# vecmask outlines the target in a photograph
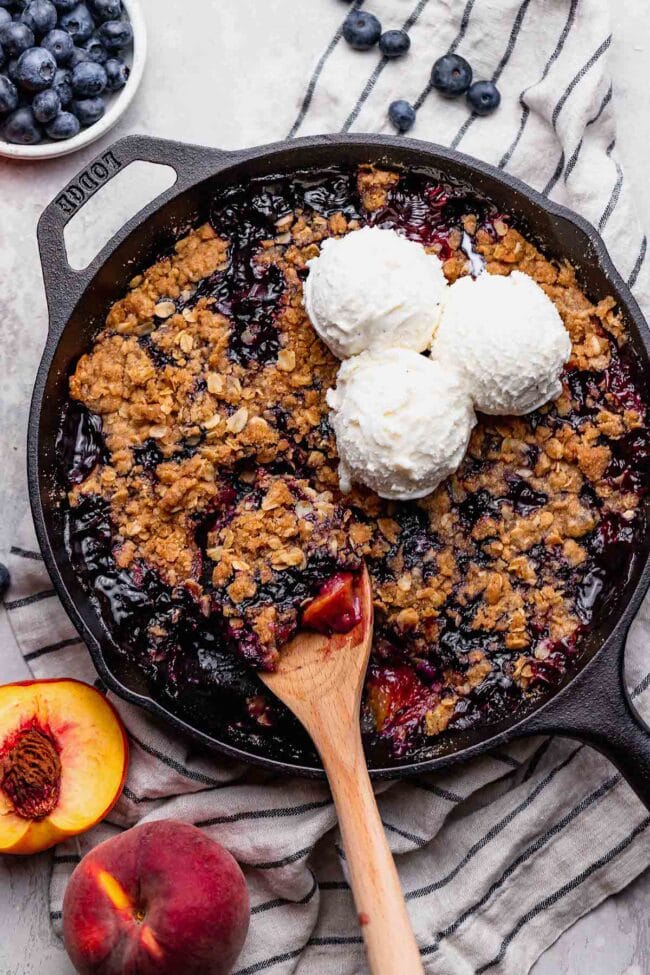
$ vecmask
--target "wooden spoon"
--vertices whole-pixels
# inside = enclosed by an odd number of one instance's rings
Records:
[[[362,690],[372,642],[373,624],[372,591],[368,571],[364,568],[360,584],[362,619],[349,633],[329,636],[305,632],[299,634],[282,650],[278,670],[271,674],[259,674],[264,683],[299,719],[310,735],[321,757],[330,785],[340,824],[351,886],[365,943],[372,975],[422,975],[423,967],[408,915],[395,864],[386,839],[367,769],[361,738],[359,716]]]

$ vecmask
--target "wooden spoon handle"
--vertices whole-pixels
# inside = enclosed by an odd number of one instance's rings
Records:
[[[369,966],[373,975],[423,975],[424,970],[408,914],[394,861],[387,842],[368,772],[359,731],[350,728],[343,741],[320,743],[321,756],[327,773],[338,815],[347,862],[349,878],[367,952]]]

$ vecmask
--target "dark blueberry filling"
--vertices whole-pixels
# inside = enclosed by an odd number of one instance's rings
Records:
[[[141,446],[136,447],[133,451],[134,459],[136,464],[142,466],[145,471],[150,474],[154,474],[157,467],[164,459],[163,454],[155,440],[151,439],[147,439]]]
[[[242,366],[254,360],[264,365],[274,361],[279,350],[279,337],[274,320],[284,294],[285,284],[281,272],[273,265],[265,267],[255,260],[261,241],[279,234],[277,223],[300,207],[326,216],[343,211],[349,219],[358,216],[353,175],[331,170],[313,175],[305,174],[292,179],[279,179],[251,189],[232,189],[216,200],[211,208],[210,221],[216,232],[231,241],[228,268],[203,282],[191,300],[193,304],[201,297],[215,298],[215,308],[233,322],[233,329],[230,341],[230,355]]]
[[[263,363],[274,361],[279,350],[279,337],[274,321],[284,290],[284,282],[278,267],[263,267],[254,260],[261,241],[274,235],[274,213],[283,214],[284,202],[270,190],[257,195],[250,205],[245,190],[233,190],[215,203],[211,211],[210,220],[216,232],[231,241],[226,271],[217,272],[201,284],[191,302],[203,297],[214,297],[216,310],[228,317],[233,325],[229,349],[234,360],[243,365],[254,359]]]
[[[356,180],[354,172],[344,173],[333,170],[327,173],[313,174],[305,174],[292,181],[292,195],[295,205],[303,205],[314,210],[322,216],[328,217],[341,212],[349,219],[360,218],[361,212],[356,185]]]
[[[442,261],[451,256],[452,251],[449,242],[450,232],[458,233],[462,228],[462,217],[471,215],[477,217],[477,227],[488,231],[494,236],[494,221],[502,217],[494,205],[459,184],[428,184],[423,188],[423,179],[420,175],[402,177],[398,185],[390,191],[386,205],[372,215],[372,224],[384,228],[393,229],[426,246],[439,245]]]
[[[110,622],[110,633],[119,653],[128,655],[145,674],[155,695],[182,717],[192,720],[200,714],[200,725],[207,732],[228,734],[231,739],[254,744],[261,728],[248,704],[264,692],[255,672],[241,662],[218,615],[206,618],[184,587],[172,589],[161,582],[156,573],[141,564],[129,572],[117,569],[113,552],[113,532],[106,503],[96,496],[89,496],[68,514],[66,539],[73,566],[83,579],[103,618]],[[283,709],[272,704],[267,709],[266,745],[276,749],[279,757],[313,756],[313,749],[298,723]]]
[[[496,498],[485,489],[481,489],[468,495],[458,506],[458,511],[461,519],[470,531],[481,517],[494,515],[498,517],[499,509],[499,499]]]
[[[66,511],[68,549],[75,569],[95,600],[118,651],[137,661],[159,699],[205,730],[247,747],[271,748],[277,757],[313,758],[313,750],[298,725],[282,708],[265,702],[261,683],[234,652],[234,638],[222,617],[215,592],[209,616],[185,588],[170,589],[143,563],[127,572],[116,566],[113,531],[105,502],[93,495]],[[231,240],[227,269],[201,282],[190,303],[202,297],[215,298],[215,308],[231,320],[230,355],[241,365],[273,363],[280,348],[276,317],[284,297],[285,283],[279,268],[258,263],[259,243],[279,235],[278,223],[297,209],[312,210],[325,217],[342,211],[349,219],[369,220],[361,208],[354,172],[329,171],[261,182],[220,194],[211,205],[210,220],[216,232]],[[370,763],[379,764],[390,756],[412,754],[423,744],[413,740],[431,695],[443,690],[446,670],[467,670],[472,652],[486,651],[493,670],[456,705],[452,727],[459,729],[500,718],[521,701],[521,689],[511,675],[514,655],[504,649],[495,633],[471,628],[476,605],[461,605],[451,597],[451,608],[442,612],[435,644],[399,639],[379,618],[368,686],[394,698],[385,733],[376,736],[365,712],[364,727]],[[443,260],[452,254],[451,235],[463,230],[465,215],[477,216],[477,226],[496,237],[494,223],[505,219],[492,204],[458,184],[438,183],[417,175],[404,176],[369,222],[393,228],[428,246],[438,245]],[[578,570],[540,544],[526,553],[534,566],[550,559],[567,592],[573,595],[584,630],[615,608],[619,592],[635,568],[642,515],[632,522],[608,513],[585,540],[589,561]],[[620,407],[638,409],[641,403],[635,361],[614,352],[609,368],[602,374],[569,370],[565,376],[575,407],[568,416],[559,416],[553,405],[526,418],[530,426],[569,423],[576,429],[593,418],[611,400]],[[407,572],[419,565],[425,582],[435,571],[435,556],[442,542],[431,529],[426,511],[416,503],[403,503],[391,514],[400,527],[399,541],[370,566],[378,583],[395,582],[397,561]],[[99,418],[70,403],[63,418],[57,446],[68,485],[82,482],[97,464],[108,459]],[[505,504],[519,517],[528,517],[549,500],[518,474],[511,474],[500,498],[483,489],[451,500],[468,535],[483,517],[499,518]],[[283,612],[310,598],[340,567],[335,558],[326,553],[311,558],[305,570],[289,568],[258,588],[254,603],[273,603]],[[644,427],[608,443],[613,453],[607,477],[638,495],[644,494],[650,474],[650,436]],[[196,524],[196,542],[204,552],[209,534],[228,522],[238,501],[254,492],[243,469],[235,471],[207,515]],[[539,685],[557,685],[576,655],[576,638],[547,645],[547,656],[530,664]],[[153,479],[160,463],[192,456],[198,441],[189,442],[167,459],[153,439],[134,449],[134,459]],[[473,564],[488,564],[482,541],[455,555],[461,575]],[[290,459],[270,472],[308,477],[303,449],[296,446]],[[175,365],[147,335],[138,341],[159,368]],[[291,439],[291,419],[280,407],[268,404],[278,430]],[[602,502],[588,484],[581,497],[600,517]],[[311,438],[326,443],[333,436],[326,417]],[[467,458],[464,470],[479,473],[489,461]],[[250,657],[256,656],[255,636],[236,634],[240,646],[250,640]],[[540,448],[529,445],[527,464],[534,468]],[[207,558],[201,581],[210,593],[210,570]],[[534,634],[541,643],[549,638],[541,625]],[[493,449],[499,453],[500,439],[494,434]]]
[[[108,454],[102,435],[102,422],[99,416],[91,414],[80,404],[70,401],[65,407],[56,442],[56,453],[63,467],[64,475],[70,484],[79,484],[87,477],[97,464],[108,460]]]
[[[153,361],[157,368],[162,369],[168,366],[174,366],[174,359],[160,348],[157,344],[153,342],[149,334],[138,339],[139,345],[146,351]]]
[[[526,515],[532,513],[535,509],[543,507],[547,503],[548,499],[544,493],[536,491],[522,478],[514,476],[509,479],[509,486],[508,491],[504,499],[510,502],[517,514]]]

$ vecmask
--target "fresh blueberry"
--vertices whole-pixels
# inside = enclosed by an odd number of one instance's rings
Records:
[[[433,67],[431,78],[431,85],[443,95],[451,98],[456,97],[466,92],[472,83],[473,72],[470,64],[463,58],[456,54],[447,54],[437,60]]]
[[[71,71],[64,69],[59,69],[56,73],[52,85],[52,90],[58,95],[62,108],[68,107],[73,98],[73,93],[71,83]]]
[[[102,22],[120,19],[122,12],[122,7],[121,0],[90,0],[90,7],[93,14],[96,19]]]
[[[57,10],[51,0],[32,0],[24,9],[20,18],[22,23],[26,24],[33,32],[36,36],[42,36],[55,28],[58,18]]]
[[[474,113],[481,116],[485,116],[490,114],[498,108],[501,100],[500,92],[494,83],[490,81],[480,81],[473,83],[467,92],[467,100]]]
[[[348,15],[343,25],[343,35],[348,44],[357,50],[367,50],[373,47],[379,41],[382,31],[381,24],[377,17],[370,13],[356,9]]]
[[[0,67],[1,69],[4,65],[7,59],[7,57],[1,44],[0,45]]]
[[[12,21],[11,13],[6,9],[0,6],[0,26],[1,26]]]
[[[86,5],[82,3],[78,3],[71,11],[64,14],[60,17],[59,26],[70,34],[76,44],[80,44],[87,40],[93,34],[95,27],[94,21]]]
[[[39,123],[44,124],[49,123],[58,115],[61,110],[61,101],[57,93],[52,89],[48,89],[35,95],[32,104],[32,109],[34,116]]]
[[[77,4],[78,0],[52,0],[55,6],[60,13],[66,13],[72,11]]]
[[[124,62],[119,59],[109,59],[104,66],[106,71],[108,80],[107,88],[111,91],[116,91],[122,89],[126,84],[130,75],[130,68]]]
[[[24,107],[18,109],[11,114],[7,119],[2,130],[2,136],[7,142],[25,145],[35,145],[42,141],[42,134],[30,108]]]
[[[89,60],[87,52],[83,48],[75,46],[67,62],[67,67],[71,70],[79,64],[83,62],[87,62]]]
[[[7,64],[5,69],[5,73],[15,84],[17,81],[17,74],[18,58],[11,58]]]
[[[399,133],[406,133],[413,125],[416,119],[416,113],[414,108],[405,100],[400,99],[392,102],[389,108],[389,116],[390,120]]]
[[[34,35],[30,28],[26,25],[18,22],[11,22],[0,26],[0,43],[7,54],[15,57],[20,55],[25,51],[34,46],[35,40]]]
[[[48,51],[39,47],[29,49],[19,57],[16,72],[18,85],[23,91],[32,92],[41,91],[50,86],[54,78],[57,68],[56,61]]]
[[[80,123],[76,116],[70,112],[64,111],[55,117],[55,119],[46,126],[46,133],[49,138],[56,140],[63,140],[71,138],[78,134],[80,130]]]
[[[0,114],[2,114],[14,111],[18,106],[19,98],[17,88],[9,78],[4,75],[0,75]]]
[[[74,44],[70,35],[66,32],[60,29],[55,29],[46,34],[40,45],[51,53],[59,65],[66,63],[70,58],[74,49]]]
[[[97,32],[98,36],[106,48],[111,52],[118,51],[130,45],[133,39],[133,31],[131,25],[128,21],[115,20],[105,22],[99,27]]]
[[[95,35],[82,44],[82,49],[86,54],[87,60],[104,65],[108,59],[108,52],[100,39]]]
[[[8,590],[11,582],[11,579],[9,571],[5,565],[0,563],[0,599],[4,596]]]
[[[107,74],[103,66],[89,61],[78,64],[72,71],[72,88],[75,95],[82,98],[91,97],[101,94],[107,88]]]
[[[87,127],[93,125],[102,118],[105,113],[106,107],[104,101],[101,97],[95,97],[79,100],[75,100],[71,103],[70,110],[79,120],[82,126]]]
[[[17,80],[20,87],[24,90],[34,92],[41,91],[49,87],[52,83],[57,70],[57,64],[51,53],[43,48],[31,48],[20,56],[17,68]]]
[[[0,0],[0,8],[10,8],[13,4],[13,0]]]
[[[393,59],[398,58],[404,55],[409,51],[411,44],[410,38],[406,31],[402,30],[389,30],[382,34],[379,41],[379,47],[381,52],[386,58]]]

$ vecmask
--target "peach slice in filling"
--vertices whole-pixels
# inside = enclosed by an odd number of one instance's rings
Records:
[[[0,687],[0,853],[29,854],[46,849],[66,838],[89,829],[109,813],[122,792],[128,765],[128,744],[125,731],[115,710],[96,689],[75,680],[59,679],[10,684]]]
[[[361,605],[358,590],[358,578],[352,572],[342,572],[329,579],[321,588],[319,592],[304,608],[302,622],[304,628],[328,635],[335,633],[347,633],[361,621]]]

